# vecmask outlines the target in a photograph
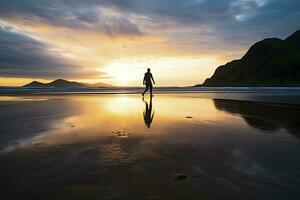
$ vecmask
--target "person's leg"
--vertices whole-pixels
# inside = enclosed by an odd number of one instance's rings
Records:
[[[146,85],[146,87],[143,93],[142,92],[143,97],[144,95],[147,91],[148,89],[148,85]]]
[[[152,96],[152,90],[153,86],[152,85],[148,86],[150,87],[150,95],[152,98],[153,94]]]

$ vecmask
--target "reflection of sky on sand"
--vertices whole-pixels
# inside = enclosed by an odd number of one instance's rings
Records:
[[[27,101],[37,101],[48,100],[48,98],[44,98],[30,97],[24,97],[8,96],[0,96],[0,101],[24,101],[22,102]]]
[[[22,187],[25,191],[37,188],[54,198],[61,195],[71,194],[78,198],[90,194],[96,194],[109,199],[113,192],[119,199],[146,199],[145,193],[153,193],[162,199],[181,199],[187,195],[192,195],[190,199],[200,199],[203,195],[209,199],[222,199],[225,195],[232,199],[259,199],[264,196],[283,198],[288,190],[293,198],[298,195],[300,161],[298,156],[300,152],[299,131],[299,122],[296,117],[300,112],[300,106],[235,101],[204,98],[197,98],[193,95],[156,95],[152,101],[155,116],[150,128],[145,125],[143,113],[145,109],[145,104],[140,95],[77,95],[50,97],[48,101],[19,101],[8,104],[0,104],[5,110],[0,114],[1,120],[5,120],[6,128],[1,127],[1,136],[0,174],[12,181],[10,189]],[[178,173],[187,174],[187,179],[182,182],[176,182],[173,177]],[[62,193],[51,193],[53,185],[60,188]],[[9,140],[2,140],[8,130],[9,135],[17,135]],[[16,181],[20,175],[27,181],[24,185]],[[33,124],[38,124],[43,127],[35,128]],[[37,191],[25,193],[29,196]],[[38,182],[30,182],[32,177]],[[25,115],[31,120],[24,120]],[[294,117],[289,120],[288,115]],[[13,117],[18,120],[12,122]],[[9,186],[0,184],[4,188]],[[149,102],[149,98],[144,99]]]
[[[120,132],[119,136],[126,132],[134,135],[145,136],[149,134],[167,134],[169,129],[175,128],[178,126],[185,126],[192,124],[199,126],[208,126],[215,123],[219,124],[231,121],[231,125],[240,126],[241,120],[237,117],[232,116],[219,111],[215,108],[212,100],[203,98],[196,99],[194,98],[175,98],[172,96],[164,95],[160,96],[153,100],[153,108],[156,112],[155,119],[151,128],[148,131],[143,123],[143,112],[145,108],[144,104],[139,96],[133,95],[108,95],[103,97],[95,96],[73,96],[59,101],[63,101],[74,105],[70,109],[76,109],[76,113],[62,118],[58,120],[53,121],[47,131],[40,132],[29,138],[22,139],[17,142],[17,147],[35,144],[56,144],[71,143],[79,141],[95,140],[93,139],[110,136],[115,132]],[[56,102],[58,107],[60,107],[60,102]],[[192,115],[192,119],[185,118]],[[64,107],[62,109],[69,109]]]

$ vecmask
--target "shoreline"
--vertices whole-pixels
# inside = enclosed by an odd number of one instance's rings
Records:
[[[181,96],[197,98],[225,99],[244,101],[256,102],[275,103],[296,105],[300,105],[300,90],[288,90],[290,91],[274,89],[264,90],[260,89],[260,90],[247,89],[241,90],[229,90],[225,88],[222,90],[215,91],[191,90],[184,89],[178,90],[179,89],[167,90],[162,90],[158,87],[154,92],[154,98],[157,96],[175,96],[173,97]],[[1,98],[10,97],[17,97],[21,98],[32,97],[38,97],[47,96],[52,97],[81,96],[99,96],[122,95],[131,96],[140,95],[143,89],[119,90],[121,89],[109,90],[87,91],[86,90],[82,91],[66,90],[62,89],[58,90],[19,90],[3,91],[2,92],[0,88],[0,102]]]

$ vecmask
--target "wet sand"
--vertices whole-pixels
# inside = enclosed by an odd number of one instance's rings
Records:
[[[300,116],[300,105],[277,101],[281,97],[270,96],[264,101],[244,101],[245,99],[230,98],[230,94],[226,94],[226,99],[216,96],[184,93],[186,94],[158,94],[150,101],[149,96],[142,100],[141,96],[136,94],[97,94],[21,96],[17,97],[4,96],[0,97],[0,118],[1,122],[0,135],[0,155],[1,199],[273,199],[298,199],[300,195]],[[276,102],[267,102],[271,99],[277,99]],[[286,97],[291,103],[293,99]]]

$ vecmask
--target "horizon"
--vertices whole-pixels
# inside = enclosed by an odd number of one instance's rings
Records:
[[[142,1],[130,0],[125,3],[120,1],[86,1],[80,0],[71,3],[67,0],[57,1],[32,1],[13,0],[0,2],[0,86],[22,86],[36,80],[45,83],[61,78],[65,80],[88,83],[106,83],[118,87],[141,87],[143,76],[147,68],[150,68],[158,87],[184,87],[202,84],[205,79],[211,77],[216,68],[232,60],[241,58],[253,44],[266,38],[277,38],[284,39],[300,29],[299,1],[291,0],[284,2],[276,0],[235,0],[225,1],[219,0],[157,1]]]

